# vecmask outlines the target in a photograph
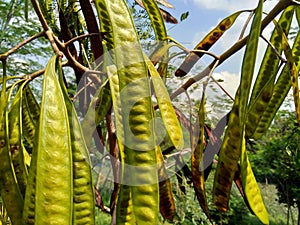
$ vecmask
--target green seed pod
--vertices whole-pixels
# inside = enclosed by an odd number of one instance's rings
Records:
[[[72,224],[73,214],[73,183],[72,160],[72,152],[70,130],[67,111],[62,91],[56,75],[56,55],[49,60],[44,75],[40,116],[38,129],[35,138],[31,167],[29,173],[29,185],[26,191],[23,218],[23,224],[49,224],[50,220],[52,224],[63,225],[67,225]]]

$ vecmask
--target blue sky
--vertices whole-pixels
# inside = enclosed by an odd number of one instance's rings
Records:
[[[180,21],[180,14],[189,10],[189,17],[185,20],[174,26],[172,25],[167,25],[168,30],[168,34],[184,45],[184,46],[191,50],[204,36],[224,18],[237,11],[244,9],[252,9],[256,7],[259,0],[180,0],[168,0],[174,7],[174,9],[166,9]],[[239,82],[239,75],[241,66],[241,62],[243,55],[243,51],[238,52],[226,62],[223,63],[215,72],[214,76],[216,79],[221,78],[226,81],[223,84],[232,95],[234,93]],[[238,18],[235,23],[221,38],[210,51],[219,55],[231,46],[236,41],[237,41],[242,27],[248,16],[248,13],[243,13]],[[268,1],[264,3],[264,11],[268,12],[276,3],[276,0]],[[211,62],[211,58],[208,57],[201,59],[200,65],[205,66]],[[259,61],[263,55],[263,51],[265,44],[261,41],[260,46],[261,50],[258,56]],[[265,30],[266,37],[270,34],[271,28]]]

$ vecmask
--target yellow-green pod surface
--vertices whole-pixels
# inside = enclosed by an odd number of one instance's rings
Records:
[[[22,125],[23,135],[28,144],[32,147],[33,147],[34,140],[36,128],[38,121],[40,111],[39,106],[30,88],[29,84],[28,83],[24,88],[24,90],[22,94]]]
[[[9,128],[8,132],[9,134],[9,144],[13,166],[14,166],[15,173],[20,190],[23,196],[25,196],[25,191],[27,180],[28,173],[25,162],[25,158],[26,150],[23,144],[22,135],[22,122],[21,118],[22,110],[22,93],[24,85],[25,84],[21,84],[11,104],[10,109],[8,114]]]
[[[209,210],[208,209],[208,204],[206,196],[205,187],[204,173],[203,162],[204,141],[205,133],[204,135],[205,115],[205,92],[203,92],[198,114],[199,126],[200,130],[199,131],[199,137],[196,139],[198,140],[195,149],[192,154],[191,157],[191,166],[192,176],[193,186],[199,203],[203,211],[210,220]]]
[[[213,200],[218,209],[222,212],[228,211],[228,205],[232,183],[237,166],[240,155],[241,149],[241,140],[243,131],[242,126],[240,123],[238,106],[239,102],[239,90],[238,90],[234,104],[230,114],[228,124],[223,141],[219,154],[218,163],[215,175],[213,189]]]
[[[286,64],[282,70],[281,73],[278,78],[274,87],[273,93],[269,103],[262,115],[253,134],[253,138],[258,139],[266,132],[270,125],[277,111],[281,105],[288,93],[291,87],[292,83],[292,79],[291,77],[289,65]],[[293,55],[298,71],[300,68],[300,50],[299,52],[300,44],[300,34],[299,31],[294,41],[294,43],[292,49],[292,55]]]
[[[268,214],[266,209],[264,203],[259,187],[257,183],[254,175],[249,161],[248,158],[246,150],[246,143],[245,138],[243,138],[242,147],[241,160],[240,165],[241,163],[241,168],[242,182],[243,188],[250,207],[253,212],[262,223],[268,225],[269,223]]]
[[[149,72],[152,79],[152,83],[156,94],[156,98],[160,109],[160,113],[162,117],[165,127],[172,142],[176,149],[182,149],[184,144],[184,142],[183,133],[179,122],[176,115],[171,101],[166,87],[162,79],[158,73],[156,69],[150,60],[145,56],[145,60],[148,67]]]
[[[2,200],[7,211],[7,213],[11,220],[14,225],[19,225],[21,224],[23,205],[23,198],[18,185],[13,166],[9,149],[8,117],[6,112],[8,103],[7,99],[6,88],[6,80],[4,77],[4,84],[3,84],[0,96],[0,163],[1,161],[0,168],[0,191]]]
[[[67,108],[70,127],[71,142],[72,148],[73,175],[73,225],[95,225],[95,200],[93,182],[92,183],[91,162],[89,152],[85,142],[84,138],[78,117],[75,109],[69,97],[66,89],[63,82],[63,77],[61,65],[59,62],[59,73],[61,88],[63,92],[65,102]]]
[[[260,116],[266,108],[272,96],[274,85],[275,80],[279,67],[279,58],[272,47],[268,45],[262,62],[252,91],[251,98],[249,104],[249,109],[247,117],[246,130],[246,138],[252,138],[255,130],[258,123],[261,118]],[[294,6],[287,8],[282,14],[278,22],[278,24],[285,32],[289,32],[293,15],[294,10]],[[281,53],[282,51],[282,35],[280,35],[278,30],[274,28],[270,41],[278,52]]]
[[[50,223],[54,225],[67,225],[72,224],[73,186],[72,159],[72,153],[70,131],[68,118],[68,114],[65,103],[63,94],[56,74],[56,56],[51,58],[46,67],[44,75],[40,115],[39,120],[39,124],[36,136],[33,150],[32,163],[29,173],[29,180],[32,186],[26,189],[25,204],[23,217],[25,224],[45,225]]]
[[[132,204],[133,214],[135,218],[136,224],[157,224],[158,218],[158,180],[156,159],[153,114],[153,110],[148,74],[139,42],[138,36],[136,31],[126,2],[122,0],[97,0],[96,4],[102,28],[108,25],[114,39],[106,42],[112,42],[114,46],[113,52],[119,80],[120,92],[120,98],[122,113],[122,119],[124,134],[124,161],[125,165],[121,182],[125,183],[120,189],[120,196],[122,196],[123,190],[127,192],[125,185],[130,185],[129,188],[132,199]],[[117,210],[122,206],[121,198],[118,199]],[[124,224],[120,219],[117,212],[117,223]],[[126,196],[129,196],[126,192]]]

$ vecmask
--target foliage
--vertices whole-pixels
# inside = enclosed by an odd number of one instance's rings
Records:
[[[299,152],[299,139],[300,131],[296,121],[295,114],[287,110],[283,110],[278,112],[270,129],[264,137],[255,146],[255,154],[253,154],[253,163],[256,165],[255,170],[258,179],[262,182],[266,181],[277,186],[279,200],[278,198],[279,203],[284,203],[289,207],[299,207],[300,194],[299,173],[300,175]],[[271,169],[266,170],[266,167]]]
[[[239,221],[244,211],[242,200],[262,224],[269,224],[268,214],[248,157],[250,139],[259,139],[264,136],[288,92],[292,87],[297,120],[300,124],[300,111],[298,81],[300,35],[299,31],[290,47],[287,36],[293,19],[299,19],[300,8],[297,1],[282,0],[264,17],[264,0],[258,0],[258,7],[250,12],[253,18],[249,33],[240,39],[219,56],[209,51],[230,28],[243,11],[237,12],[225,18],[200,41],[193,50],[188,50],[175,40],[168,36],[164,21],[174,23],[178,21],[158,5],[173,7],[166,0],[144,0],[135,2],[146,10],[142,14],[124,0],[68,1],[32,0],[29,9],[25,5],[24,14],[31,10],[38,16],[24,20],[18,7],[28,3],[12,1],[0,3],[8,8],[7,17],[1,18],[2,30],[0,59],[2,64],[0,103],[0,192],[5,210],[1,211],[2,222],[7,219],[6,212],[12,224],[95,224],[95,205],[111,215],[112,224],[156,224],[160,221],[178,223],[183,219],[195,224],[219,222],[225,224]],[[232,102],[225,104],[231,111],[211,127],[207,121],[210,115],[206,108],[210,99],[206,97],[207,85],[213,83],[213,70],[245,46],[239,87]],[[106,168],[105,182],[111,181],[113,186],[111,195],[107,196],[97,183],[93,188],[93,162]],[[275,26],[262,62],[256,65],[256,58],[261,32],[273,21]],[[191,114],[187,117],[186,108],[174,107],[175,97],[195,87],[200,94],[189,104]],[[293,152],[296,147],[291,142],[284,154],[284,168],[292,169],[300,154]],[[195,76],[187,75],[197,61],[206,53],[213,57],[211,64],[199,70]],[[25,55],[31,68],[14,67],[12,59],[21,53]],[[173,75],[167,62],[175,58],[179,60],[182,53],[187,54]],[[34,54],[46,57],[48,62],[45,69],[38,69],[38,60],[32,58]],[[192,202],[194,195],[203,211],[203,215],[195,214]],[[151,43],[144,48],[141,42],[150,38],[155,39],[156,43]],[[32,91],[32,86],[41,91],[39,101]],[[242,197],[236,201],[233,182]],[[22,37],[19,41],[10,35],[14,31]],[[40,76],[43,82],[32,85],[32,81]],[[285,170],[278,174],[289,180]],[[26,28],[21,32],[16,21]],[[51,46],[51,53],[42,48]],[[189,13],[183,13],[181,20],[187,17]],[[206,179],[212,171],[211,182]],[[34,47],[35,39],[42,40]],[[255,75],[255,66],[259,67],[259,72]],[[212,170],[214,160],[218,165]],[[177,55],[172,49],[180,49]],[[153,37],[148,34],[153,28]],[[181,211],[181,206],[185,207],[187,211]],[[291,191],[299,191],[294,186]],[[275,23],[278,14],[280,18]]]

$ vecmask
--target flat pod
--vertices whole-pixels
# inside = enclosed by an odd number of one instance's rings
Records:
[[[11,156],[9,150],[9,135],[8,131],[9,127],[8,123],[7,110],[8,103],[7,99],[6,86],[6,80],[7,79],[3,78],[4,84],[1,91],[0,98],[0,159],[1,163],[0,170],[0,191],[3,202],[7,211],[7,213],[11,220],[13,224],[19,225],[21,224],[23,204],[24,204],[23,198],[18,185],[13,166]]]
[[[259,139],[265,133],[269,127],[276,113],[287,95],[291,87],[292,83],[292,82],[289,65],[286,64],[282,70],[275,84],[271,99],[267,107],[263,113],[253,135],[254,139]],[[292,53],[295,59],[296,66],[298,71],[300,67],[299,58],[300,53],[298,49],[300,49],[300,34],[299,31],[294,41],[294,43],[292,49]]]
[[[235,21],[238,16],[245,11],[239,11],[222,20],[214,29],[210,32],[198,43],[194,49],[195,50],[204,50],[206,51],[210,49],[219,39],[225,32],[225,31],[229,29]],[[184,61],[176,71],[174,76],[182,77],[186,75],[191,69],[194,65],[204,54],[205,53],[195,52],[194,53],[190,53]]]
[[[162,79],[155,68],[151,61],[147,58],[145,58],[146,63],[148,67],[149,72],[152,79],[152,83],[156,94],[156,97],[160,111],[165,127],[172,142],[176,149],[183,149],[184,143],[183,133],[179,122],[176,115],[166,87]]]
[[[246,142],[244,137],[243,140],[242,146],[241,163],[241,167],[242,183],[248,203],[252,211],[263,224],[269,224],[268,214],[258,185],[257,183],[254,175],[247,155],[246,148]]]
[[[249,104],[249,109],[247,118],[246,129],[246,137],[251,139],[258,123],[261,118],[259,115],[265,110],[271,99],[274,87],[274,85],[277,73],[280,68],[279,65],[279,58],[273,48],[269,44],[266,50],[252,91],[251,98]],[[294,7],[288,7],[282,14],[279,20],[278,19],[278,24],[285,32],[289,32],[291,23],[293,17]],[[277,52],[281,53],[283,49],[282,42],[282,36],[278,30],[279,29],[274,29],[270,40]]]
[[[176,213],[176,208],[172,190],[172,184],[168,176],[162,154],[161,149],[158,145],[156,148],[156,150],[158,166],[159,189],[159,202],[160,212],[162,216],[166,219],[172,222],[174,218]]]
[[[73,218],[72,225],[95,225],[95,200],[93,183],[92,178],[91,168],[92,164],[91,162],[89,153],[80,124],[75,108],[68,95],[66,87],[64,85],[62,70],[61,66],[61,62],[59,62],[59,68],[58,66],[59,75],[59,79],[65,102],[67,109],[70,127],[70,131],[72,151],[73,187]]]
[[[203,91],[203,93],[198,113],[198,120],[200,129],[199,133],[199,137],[196,138],[197,142],[196,146],[191,156],[191,166],[192,176],[193,186],[199,203],[203,211],[206,215],[209,220],[211,221],[211,219],[209,213],[208,204],[206,196],[205,187],[204,173],[203,162],[203,155],[205,140],[204,128],[205,124],[205,91]]]
[[[20,190],[23,197],[25,194],[25,190],[27,182],[27,177],[28,173],[25,162],[25,154],[28,154],[23,144],[22,133],[22,122],[21,118],[22,110],[22,94],[24,85],[26,85],[26,81],[22,84],[21,84],[17,92],[12,101],[8,115],[9,126],[8,130],[9,136],[9,147],[11,155],[12,162],[14,167],[15,173]]]
[[[56,74],[56,56],[53,56],[47,64],[44,75],[41,106],[38,129],[35,138],[35,142],[33,150],[32,165],[29,175],[29,179],[32,183],[32,187],[26,189],[25,204],[24,224],[34,224],[38,225],[49,224],[49,220],[53,225],[68,225],[72,223],[73,182],[72,165],[72,153],[70,131],[68,116],[63,94]]]

